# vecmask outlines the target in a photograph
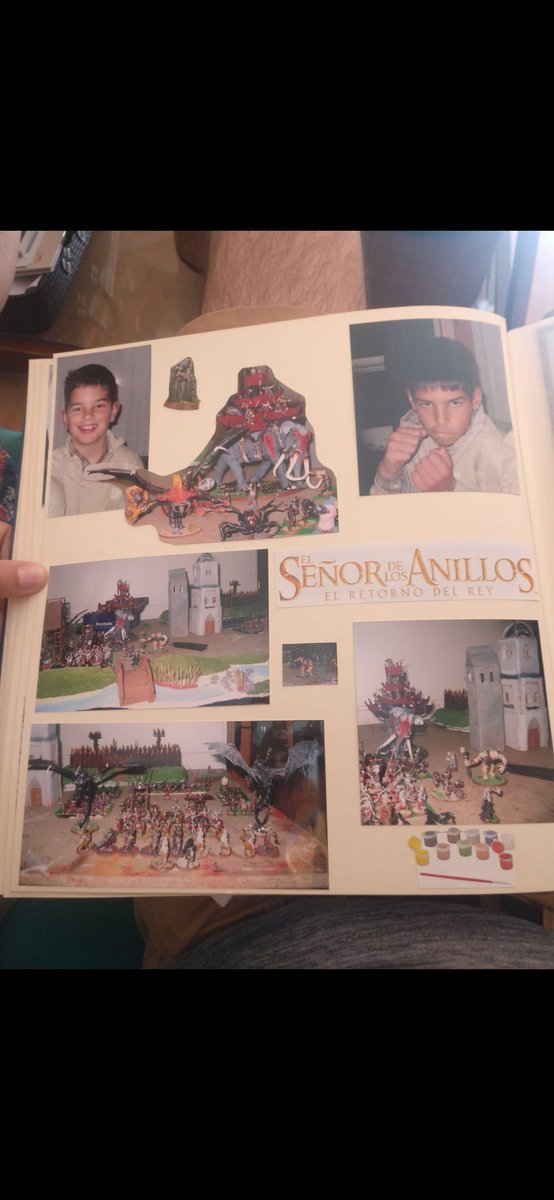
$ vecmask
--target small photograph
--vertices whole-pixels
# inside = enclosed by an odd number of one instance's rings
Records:
[[[283,644],[282,650],[283,670],[283,686],[333,685],[338,683],[337,645],[333,642],[305,643]]]
[[[500,332],[495,326],[463,320],[443,319],[404,320],[352,325],[350,330],[360,495],[396,495],[423,492],[477,492],[520,493]]]
[[[136,889],[198,890],[323,889],[328,888],[328,864],[323,723],[318,721],[276,722],[231,721],[206,724],[178,724],[152,729],[143,724],[103,724],[87,732],[87,726],[72,724],[35,725],[32,730],[26,789],[20,884],[49,887]]]
[[[200,402],[197,392],[197,385],[192,357],[188,356],[170,368],[169,394],[163,406],[177,411],[198,410]]]
[[[245,550],[214,555],[207,553],[124,560],[125,578],[117,578],[122,566],[111,561],[52,567],[50,572],[42,643],[36,707],[38,712],[78,711],[91,709],[161,707],[189,708],[211,705],[269,702],[269,641],[267,581],[267,551]]]
[[[482,620],[355,624],[354,628],[355,662],[358,724],[361,822],[365,825],[493,826],[499,824],[554,822],[554,766],[538,627],[535,622]]]
[[[503,888],[516,886],[515,866],[516,862],[516,838],[514,834],[497,826],[488,829],[483,827],[464,830],[451,826],[444,830],[432,828],[418,835],[414,834],[408,838],[408,851],[413,857],[420,889],[455,889],[487,885],[497,893]]]
[[[141,522],[154,526],[161,540],[180,545],[192,541],[208,543],[333,533],[338,530],[337,484],[333,472],[321,463],[316,452],[316,431],[307,418],[305,398],[277,379],[270,365],[246,367],[238,372],[237,388],[216,416],[214,436],[190,465],[165,476],[105,463],[87,468],[87,476],[117,485],[125,498],[126,518],[131,525]]]
[[[126,508],[125,492],[106,474],[101,482],[87,471],[101,462],[119,470],[142,470],[148,466],[149,440],[151,360],[149,346],[131,346],[122,349],[101,351],[59,359],[56,392],[56,418],[53,441],[48,508],[50,517],[71,516]]]

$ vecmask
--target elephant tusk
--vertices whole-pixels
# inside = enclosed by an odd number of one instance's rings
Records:
[[[299,451],[297,451],[291,456],[288,469],[286,473],[286,478],[293,481],[297,481],[304,478],[303,476],[295,476],[292,474],[300,456]]]
[[[306,457],[304,461],[304,464],[306,468],[306,474],[304,478],[306,479],[307,485],[310,489],[315,490],[319,488],[321,481],[321,477],[317,478],[317,483],[310,483],[310,466],[309,459]]]
[[[286,453],[282,452],[279,457],[276,461],[273,467],[273,475],[275,476],[277,475],[277,471],[279,467],[283,461]]]

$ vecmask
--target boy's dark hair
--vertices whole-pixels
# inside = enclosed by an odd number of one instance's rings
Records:
[[[97,386],[105,388],[112,406],[118,399],[118,387],[115,377],[109,369],[100,364],[91,363],[69,372],[64,382],[64,407],[67,412],[73,390],[79,387],[92,387]]]
[[[406,384],[412,396],[419,387],[441,386],[448,390],[464,390],[471,399],[476,388],[480,388],[479,370],[474,356],[469,349],[461,343],[447,338],[435,338],[433,342],[417,349],[408,359],[406,373]]]

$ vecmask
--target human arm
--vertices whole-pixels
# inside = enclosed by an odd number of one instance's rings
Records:
[[[48,516],[53,517],[65,516],[66,512],[66,496],[62,481],[52,476],[50,485],[49,500],[49,505]]]

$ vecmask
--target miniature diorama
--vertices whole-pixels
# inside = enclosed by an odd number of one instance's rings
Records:
[[[490,885],[495,891],[507,886],[515,887],[515,874],[514,851],[516,840],[514,835],[507,831],[501,833],[494,829],[471,828],[463,831],[450,825],[446,831],[427,830],[419,836],[411,834],[407,844],[415,863],[419,886],[428,889],[442,889]],[[487,824],[494,823],[499,819],[494,816],[481,817]]]
[[[320,462],[316,452],[314,428],[307,419],[305,398],[275,378],[269,365],[242,368],[239,372],[237,389],[217,415],[214,435],[195,460],[187,467],[163,477],[142,469],[129,470],[103,462],[85,469],[88,480],[111,480],[126,493],[126,518],[132,525],[140,521],[154,525],[161,539],[177,544],[191,539],[204,542],[239,540],[330,533],[338,529],[338,510],[335,475]]]
[[[554,821],[554,763],[549,732],[538,629],[534,622],[486,620],[356,623],[354,630],[359,750],[361,817],[362,825],[454,825],[478,821],[489,824]]]
[[[282,649],[283,673],[283,686],[330,685],[338,683],[337,646],[335,642],[321,643],[284,643]]]
[[[37,712],[154,706],[183,708],[235,703],[267,703],[269,698],[269,644],[267,578],[267,551],[241,550],[219,554],[181,555],[125,560],[125,579],[118,579],[112,561],[59,566],[50,570],[37,691]]]
[[[20,884],[57,887],[165,890],[320,889],[328,887],[324,738],[322,721],[274,722],[231,721],[208,724],[179,724],[151,730],[147,725],[112,723],[83,734],[85,727],[74,725],[35,725],[32,730],[25,799]]]
[[[197,385],[192,357],[187,356],[172,367],[170,371],[169,394],[164,406],[177,411],[197,410],[200,402],[197,393]]]

